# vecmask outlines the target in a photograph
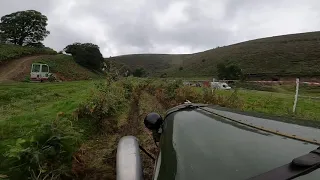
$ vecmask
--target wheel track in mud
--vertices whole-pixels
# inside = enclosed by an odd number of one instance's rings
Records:
[[[122,130],[120,137],[130,135],[138,137],[140,144],[141,145],[154,155],[158,153],[156,149],[153,141],[151,137],[151,135],[149,131],[143,127],[142,119],[146,112],[141,113],[140,103],[141,101],[141,94],[143,93],[143,89],[138,89],[133,93],[133,97],[132,100],[130,104],[130,110],[128,116],[127,123],[121,128]],[[141,151],[140,151],[142,162],[144,178],[146,180],[151,180],[153,176],[154,163],[146,154]],[[148,134],[149,139],[147,139],[143,142],[140,141],[139,136],[141,136],[145,135]]]
[[[159,153],[153,141],[152,134],[144,127],[143,122],[143,117],[147,114],[149,110],[141,108],[141,103],[147,103],[142,101],[142,93],[147,94],[143,88],[138,88],[133,92],[129,107],[129,111],[126,119],[127,121],[126,123],[114,130],[114,134],[111,135],[116,137],[112,142],[109,140],[110,134],[102,135],[98,137],[91,142],[104,144],[96,147],[98,152],[105,153],[100,155],[104,157],[102,158],[95,156],[96,152],[92,147],[87,145],[80,149],[75,158],[73,165],[74,169],[73,173],[78,174],[77,178],[82,179],[102,179],[107,177],[107,179],[116,179],[116,160],[117,144],[121,137],[131,135],[135,136],[139,139],[139,143],[149,152],[155,156]],[[153,160],[149,158],[146,154],[141,151],[140,154],[141,154],[144,178],[146,180],[151,180],[153,176],[154,164]],[[100,168],[96,169],[87,165],[95,161],[97,162],[97,159],[99,159]],[[107,153],[104,149],[110,149]]]

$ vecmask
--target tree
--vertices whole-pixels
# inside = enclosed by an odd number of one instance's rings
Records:
[[[3,43],[5,43],[5,39],[4,39],[2,34],[0,30],[0,44]]]
[[[217,66],[218,76],[219,79],[223,79],[234,80],[241,79],[242,75],[242,71],[237,65],[233,65],[227,66],[223,63],[219,63]]]
[[[50,32],[46,30],[47,22],[47,17],[39,12],[34,10],[27,10],[25,11],[20,11],[10,14],[6,15],[1,18],[0,27],[0,31],[1,35],[0,35],[5,42],[20,45],[25,45],[31,43],[38,43],[44,39]]]
[[[146,73],[145,69],[141,68],[136,69],[133,73],[132,72],[133,76],[138,77],[143,77],[147,74]]]
[[[91,43],[75,43],[70,45],[69,45],[65,48],[64,49],[65,52],[72,55],[75,61],[79,64],[90,69],[101,70],[101,67],[104,60],[102,55],[99,49],[99,46],[96,45]]]
[[[239,67],[235,65],[232,65],[228,67],[229,75],[229,79],[234,80],[236,80],[241,79],[242,75],[242,71]]]
[[[226,70],[227,72],[225,64],[221,63],[220,62],[217,66],[218,76],[219,79],[225,79],[227,73]]]

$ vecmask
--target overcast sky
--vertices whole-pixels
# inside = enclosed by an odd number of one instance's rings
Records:
[[[320,0],[315,0],[0,0],[0,16],[17,11],[32,9],[39,11],[48,17],[48,29],[51,33],[44,41],[45,45],[61,51],[66,45],[76,42],[91,42],[99,45],[102,53],[105,57],[135,53],[192,53],[252,39],[285,34],[320,30]]]

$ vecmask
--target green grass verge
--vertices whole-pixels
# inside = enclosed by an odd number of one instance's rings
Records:
[[[5,152],[7,145],[13,145],[18,138],[31,137],[35,128],[42,124],[50,122],[56,118],[58,112],[62,112],[66,114],[70,114],[78,107],[81,102],[85,101],[90,93],[90,89],[93,85],[93,81],[80,81],[78,82],[46,83],[25,83],[1,84],[0,89],[0,100],[1,98],[0,107],[0,154]]]

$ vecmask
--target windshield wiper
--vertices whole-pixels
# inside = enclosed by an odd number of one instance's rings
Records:
[[[189,109],[196,109],[202,107],[206,107],[209,105],[207,104],[203,104],[191,103],[189,100],[189,103],[185,103],[177,106],[170,109],[166,112],[166,116],[167,116],[172,113],[175,112],[182,110]]]
[[[315,150],[314,150],[307,154],[299,157],[292,160],[292,162],[277,168],[271,170],[267,172],[254,177],[247,179],[250,180],[270,180],[268,179],[277,180],[290,180],[309,173],[319,168],[320,168],[320,147],[319,147]]]

